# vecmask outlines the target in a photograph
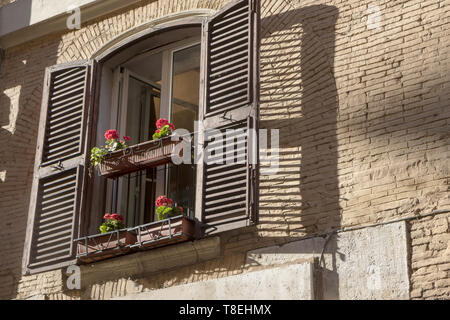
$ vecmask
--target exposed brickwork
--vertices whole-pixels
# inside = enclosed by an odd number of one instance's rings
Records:
[[[223,236],[223,258],[215,261],[171,271],[143,281],[142,290],[224,276],[241,271],[242,256],[247,250],[277,244],[336,229],[388,221],[401,217],[450,208],[449,183],[450,91],[449,48],[450,0],[381,0],[370,2],[380,8],[380,25],[369,29],[366,21],[375,19],[369,14],[367,2],[354,0],[301,1],[293,0],[262,0],[261,95],[261,128],[280,129],[280,171],[275,174],[261,176],[260,224],[247,233],[231,232]],[[0,231],[1,252],[0,269],[0,298],[25,298],[44,292],[51,298],[73,298],[60,290],[61,273],[57,271],[35,276],[21,277],[20,271],[33,166],[44,68],[54,64],[87,58],[117,35],[152,19],[172,13],[195,8],[218,9],[229,1],[183,0],[162,0],[154,2],[144,1],[137,5],[85,24],[81,30],[65,31],[7,50],[0,77]],[[444,298],[449,296],[448,255],[449,233],[442,222],[449,217],[423,218],[411,224],[412,252],[412,298]],[[92,285],[92,291],[83,298],[105,298],[126,292],[119,288],[135,286],[121,279],[117,283]]]
[[[14,2],[18,1],[16,0],[0,0],[0,7],[2,7]]]
[[[432,217],[427,217],[416,220],[412,220],[410,224],[411,236],[411,298],[416,299],[450,299],[450,241],[449,234],[450,214],[442,215]]]

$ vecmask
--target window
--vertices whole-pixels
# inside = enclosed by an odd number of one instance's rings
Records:
[[[100,54],[95,59],[56,66],[47,69],[44,89],[33,184],[31,194],[27,237],[24,252],[24,273],[34,273],[74,263],[74,238],[98,232],[98,217],[107,210],[119,210],[126,214],[127,223],[130,227],[153,219],[153,205],[156,195],[167,194],[186,207],[200,224],[203,235],[246,226],[257,221],[258,165],[250,161],[257,153],[257,140],[249,134],[249,129],[258,129],[258,60],[259,0],[235,0],[212,16],[170,22],[122,40]],[[198,150],[205,160],[193,166],[189,165],[149,168],[139,173],[111,181],[96,177],[89,177],[87,167],[90,147],[103,143],[102,133],[114,123],[120,134],[132,137],[130,144],[146,141],[154,130],[155,120],[160,117],[168,118],[178,127],[198,132]],[[221,154],[226,153],[237,159],[237,149],[244,150],[244,157],[235,162],[207,162]],[[210,135],[211,128],[224,134],[230,129],[239,129],[220,142]],[[194,120],[201,120],[201,127],[194,128]]]
[[[121,74],[117,79],[118,83],[114,86],[119,92],[113,92],[113,96],[118,97],[113,115],[111,127],[117,128],[119,132],[132,138],[128,144],[132,145],[150,140],[156,128],[155,123],[160,117],[165,118],[174,123],[176,128],[182,128],[194,133],[194,122],[198,121],[199,109],[200,57],[200,37],[194,37],[165,46],[133,58],[117,67],[115,71]],[[154,203],[158,196],[165,195],[177,201],[177,205],[183,206],[189,216],[194,217],[196,173],[195,165],[183,164],[181,165],[163,165],[123,176],[115,180],[108,180],[106,196],[106,212],[119,212],[124,215],[127,226],[131,227],[156,220]],[[97,216],[102,217],[105,211],[101,209]],[[102,132],[97,132],[98,138],[102,139]],[[99,116],[110,116],[110,112]]]

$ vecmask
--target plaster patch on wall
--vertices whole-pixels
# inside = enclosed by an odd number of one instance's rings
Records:
[[[18,101],[20,95],[21,85],[17,85],[19,86],[12,87],[4,90],[4,95],[8,98],[10,102],[9,107],[10,107],[9,112],[9,123],[6,125],[2,126],[3,129],[8,130],[11,134],[15,133],[17,117],[18,117],[19,108]]]
[[[145,292],[116,298],[116,299],[145,300],[163,300],[169,297],[178,300],[278,300],[309,300],[314,298],[313,281],[313,263],[309,262],[303,262],[301,263],[295,263],[284,266],[280,266],[212,280],[191,283],[155,290]]]
[[[328,240],[320,237],[291,242],[281,246],[266,247],[248,252],[246,264],[250,266],[268,266],[283,263],[288,263],[297,259],[320,258],[323,249],[322,262],[318,271],[317,290],[319,299],[409,299],[409,281],[408,270],[406,225],[403,221],[380,226],[367,228],[335,234]]]

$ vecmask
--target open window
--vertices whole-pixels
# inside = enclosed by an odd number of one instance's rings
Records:
[[[240,0],[232,2],[210,17],[172,22],[115,44],[112,49],[93,60],[48,68],[41,114],[41,123],[30,207],[27,241],[24,257],[24,273],[37,272],[75,262],[73,239],[98,232],[98,227],[105,213],[116,212],[125,216],[127,227],[137,226],[155,220],[154,200],[161,195],[168,195],[185,208],[185,213],[200,222],[203,235],[251,225],[257,218],[258,145],[257,140],[258,118],[259,0]],[[87,168],[90,148],[104,143],[103,133],[108,129],[117,129],[120,134],[131,137],[130,145],[148,141],[155,129],[155,123],[158,118],[165,118],[195,135],[199,142],[194,150],[201,160],[197,163],[177,165],[170,164],[150,167],[111,180],[97,176],[89,177]],[[224,136],[218,140],[217,132]],[[200,120],[199,127],[193,124]]]
[[[120,133],[130,137],[129,145],[135,145],[152,139],[152,135],[156,129],[155,122],[160,118],[164,118],[175,124],[175,128],[182,128],[193,133],[195,121],[199,121],[200,49],[200,27],[197,36],[178,41],[134,57],[116,67],[114,71],[118,75],[112,87],[118,91],[111,94],[118,100],[112,102],[113,109],[99,115],[99,119],[111,117],[111,128],[117,129]],[[106,196],[105,211],[101,208],[97,216],[101,217],[106,212],[120,212],[125,218],[127,226],[132,227],[137,225],[155,221],[155,201],[158,196],[165,195],[176,200],[178,205],[184,208],[188,216],[194,217],[195,198],[196,168],[195,164],[184,164],[180,165],[166,164],[123,175],[116,179],[107,179],[106,184]],[[99,194],[94,197],[99,197],[103,190],[93,190]],[[102,132],[97,132],[100,139]]]

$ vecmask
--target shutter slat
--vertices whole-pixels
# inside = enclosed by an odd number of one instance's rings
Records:
[[[211,59],[220,59],[223,57],[228,57],[233,53],[241,53],[242,57],[246,53],[242,51],[247,48],[248,44],[248,38],[243,38],[245,39],[239,39],[226,44],[219,47],[217,47],[211,50]]]
[[[44,224],[54,220],[58,220],[68,216],[71,212],[70,210],[63,213],[55,215],[56,214],[51,215],[47,218],[42,218],[41,220]]]
[[[78,67],[74,67],[72,68],[67,68],[67,70],[66,71],[54,72],[56,73],[52,76],[54,77],[53,83],[59,83],[60,79],[62,78],[69,77],[75,73],[79,72],[81,70],[86,70],[83,68]]]
[[[54,90],[54,91],[51,98],[52,101],[57,101],[64,97],[69,97],[69,98],[73,97],[74,93],[77,92],[84,91],[84,83],[82,82],[80,83],[79,81],[82,80],[84,81],[84,76],[79,78],[73,79],[73,81],[79,80],[78,81],[78,82],[71,85],[62,87],[58,90]]]
[[[231,16],[235,16],[241,14],[239,13],[245,12],[248,14],[249,9],[248,5],[249,5],[247,1],[243,1],[235,6],[230,10],[228,10],[223,14],[222,14],[220,19],[216,20],[215,23],[217,25],[221,25],[219,24],[230,22],[226,19],[229,18]]]
[[[211,47],[211,58],[214,59],[219,59],[220,56],[227,55],[227,53],[233,51],[233,50],[237,51],[241,48],[245,48],[248,44],[248,35],[249,34],[245,33],[245,37],[239,37],[239,35],[234,35],[234,36],[230,38],[235,40],[231,41],[229,40],[231,39],[224,39],[224,41],[218,41],[212,46]]]
[[[75,140],[80,138],[79,135],[74,135],[76,136],[69,137],[62,140],[57,141],[49,143],[48,146],[48,147],[52,148],[56,148],[56,147],[67,143],[75,139]]]
[[[248,78],[248,75],[246,75],[239,77],[235,77],[230,80],[226,81],[223,81],[225,79],[220,79],[218,80],[222,80],[222,82],[220,82],[216,85],[210,87],[214,91],[214,95],[213,93],[212,96],[218,94],[216,90],[224,87],[228,88],[234,83],[238,82],[238,85],[241,86],[242,84],[243,83],[239,83],[240,81]],[[236,73],[233,74],[236,75]]]
[[[70,234],[71,234],[71,230],[70,230],[67,228],[63,230],[58,232],[51,232],[50,234],[43,236],[38,236],[37,240],[38,242],[38,243],[44,240],[53,239],[57,239],[55,238],[61,239],[63,235],[64,237]]]
[[[211,194],[220,193],[225,190],[228,189],[238,188],[239,186],[244,185],[245,181],[244,179],[239,185],[236,181],[228,180],[227,183],[223,183],[219,185],[215,186],[216,185],[210,186],[209,187],[207,182],[205,188],[205,193],[207,194]]]
[[[32,269],[45,266],[50,270],[55,268],[52,268],[52,264],[58,265],[58,262],[62,261],[60,260],[65,260],[69,258],[70,258],[70,254],[66,254],[68,255],[61,255],[51,258],[46,258],[42,261],[34,262],[29,264],[29,268]],[[43,259],[38,259],[41,260]]]
[[[82,110],[80,109],[77,109],[73,110],[67,110],[67,112],[56,117],[50,117],[49,120],[50,125],[59,124],[57,123],[66,122],[69,120],[72,120],[73,118],[78,117],[82,115]]]
[[[69,157],[74,157],[79,154],[78,150],[78,146],[77,148],[68,149],[58,153],[53,153],[47,157],[46,162],[43,162],[44,165],[49,165],[56,162],[67,159]]]
[[[216,85],[220,85],[225,82],[230,80],[231,79],[232,81],[236,79],[234,78],[239,78],[239,80],[241,80],[240,78],[242,75],[243,73],[246,78],[248,77],[246,70],[244,70],[237,68],[236,71],[222,75],[219,78],[218,76],[211,78],[210,83],[214,90],[214,88]]]
[[[41,254],[37,255],[37,259],[40,260],[45,260],[46,258],[53,257],[57,257],[62,255],[66,255],[70,253],[70,246],[67,247],[67,248],[60,250],[56,251],[46,254]]]
[[[49,247],[53,245],[53,244],[57,244],[61,243],[64,244],[69,242],[70,240],[71,242],[71,237],[69,236],[65,236],[67,237],[59,237],[61,238],[45,241],[39,242],[36,247],[39,248],[45,247]]]
[[[67,224],[68,224],[72,222],[73,218],[72,216],[61,219],[56,220],[58,221],[47,222],[45,223],[41,223],[39,227],[39,231],[42,232],[46,230],[50,229],[51,232],[53,232],[58,229],[64,228],[66,223]]]
[[[54,85],[54,87],[53,85],[54,90],[58,90],[72,84],[72,83],[77,82],[79,83],[81,79],[82,79],[86,76],[85,74],[85,70],[84,70],[75,73],[69,77],[62,79],[58,82],[57,80]]]
[[[219,99],[224,99],[228,96],[233,94],[224,95],[230,92],[234,92],[239,88],[245,87],[245,89],[238,92],[245,92],[246,90],[247,84],[237,81],[240,79],[235,79],[235,81],[233,81],[238,83],[234,85],[228,85],[226,88],[218,90],[214,90],[214,91],[211,95],[211,97],[215,97],[219,96]],[[210,101],[214,101],[214,99],[213,99]],[[243,79],[244,77],[240,78]]]
[[[53,217],[57,215],[55,214],[67,214],[68,212],[72,212],[74,208],[74,205],[72,201],[67,201],[65,204],[65,206],[59,207],[56,208],[56,209],[48,211],[48,210],[42,213],[41,218],[49,217]]]
[[[68,199],[73,200],[75,188],[73,191],[68,193],[64,192],[56,194],[59,196],[57,196],[53,195],[47,199],[43,198],[41,204],[44,211],[45,209],[53,206],[53,204],[56,204],[65,203],[65,199]]]
[[[246,186],[242,186],[242,187],[235,186],[234,188],[222,191],[219,195],[215,194],[209,195],[211,194],[205,194],[205,202],[208,202],[217,200],[221,200],[228,197],[237,196],[242,196],[246,191]]]
[[[82,101],[83,103],[82,99],[80,99],[76,101],[75,100],[73,104],[58,108],[55,108],[51,111],[53,112],[49,114],[49,118],[51,119],[59,117],[62,115],[64,116],[67,113],[65,112],[69,113],[75,110],[81,110],[83,106]]]
[[[211,82],[217,79],[217,77],[223,74],[231,74],[237,70],[242,71],[248,72],[247,66],[248,62],[248,57],[243,54],[239,52],[234,55],[230,55],[231,59],[229,59],[226,57],[217,62],[217,64],[211,63],[211,71],[209,75],[209,81]],[[227,64],[222,62],[230,60]],[[242,56],[238,59],[237,56]]]
[[[235,208],[224,212],[221,212],[217,214],[211,214],[207,215],[205,219],[206,223],[210,223],[215,222],[219,224],[222,223],[228,223],[230,219],[241,219],[245,221],[246,217],[243,213],[245,212],[245,208]]]
[[[233,174],[232,179],[228,176],[225,177],[220,179],[213,179],[215,180],[210,179],[207,184],[207,188],[212,187],[218,184],[222,185],[224,183],[231,180],[238,180],[237,181],[241,180],[241,181],[246,179],[246,172],[243,172],[239,173],[234,173],[234,176]]]
[[[69,119],[62,121],[59,118],[57,122],[50,125],[51,130],[58,130],[61,128],[65,128],[73,126],[79,126],[79,121],[80,123],[82,119],[82,115],[80,114],[76,117],[71,118],[73,119]]]
[[[50,246],[43,247],[42,249],[38,247],[37,250],[37,255],[41,257],[41,258],[44,257],[46,252],[51,252],[53,253],[60,251],[56,249],[63,248],[64,251],[70,250],[70,245],[66,243],[57,243],[57,244]]]
[[[84,95],[84,89],[82,88],[75,88],[70,91],[56,97],[54,97],[53,102],[56,105],[60,106],[59,102],[65,103],[70,102],[71,102],[76,99],[71,98],[76,94],[79,94]]]
[[[56,107],[65,107],[68,105],[65,103],[73,103],[74,101],[78,101],[83,99],[84,97],[84,93],[80,93],[75,95],[74,95],[62,100],[56,101],[53,104],[53,108],[54,106],[56,110],[58,110],[60,109]]]
[[[74,137],[79,136],[80,132],[80,128],[76,128],[78,129],[65,131],[58,132],[61,134],[54,134],[48,137],[48,141],[58,141],[72,137]]]
[[[42,184],[45,188],[44,192],[46,192],[48,189],[47,188],[54,186],[59,185],[66,182],[67,181],[73,181],[73,180],[76,176],[76,174],[72,173],[74,174],[68,174],[58,178],[54,180],[50,179],[47,181],[43,181]]]
[[[246,30],[244,31],[248,32],[248,28],[246,24],[242,24],[242,25],[238,27],[227,32],[220,32],[217,34],[216,35],[212,34],[212,37],[211,37],[213,41],[217,41],[225,38],[231,35],[233,35],[240,32],[242,30]]]
[[[229,165],[229,166],[226,171],[223,170],[219,168],[215,170],[210,168],[211,169],[206,169],[211,180],[232,174],[238,174],[247,169],[243,167],[239,164],[227,164],[225,165]]]
[[[217,214],[225,212],[229,212],[234,210],[238,210],[244,208],[245,211],[246,207],[246,197],[239,197],[241,198],[236,198],[235,200],[225,204],[216,205],[214,204],[209,204],[207,210],[206,208],[205,213],[207,216],[211,213],[212,214]],[[236,200],[240,200],[241,201],[236,201]]]
[[[226,98],[224,102],[214,104],[211,108],[212,111],[222,110],[226,108],[227,109],[231,109],[239,106],[239,107],[246,103],[246,100],[247,96],[243,94],[242,94],[244,90],[240,90],[241,95],[236,97],[236,98],[226,100]],[[216,101],[221,101],[225,99],[223,99],[216,99]]]
[[[247,23],[248,23],[248,7],[241,8],[243,12],[236,11],[231,13],[228,17],[225,17],[218,22],[213,24],[214,30],[210,33],[213,35],[218,34],[224,32],[224,30],[235,27],[237,25],[241,25]]]

